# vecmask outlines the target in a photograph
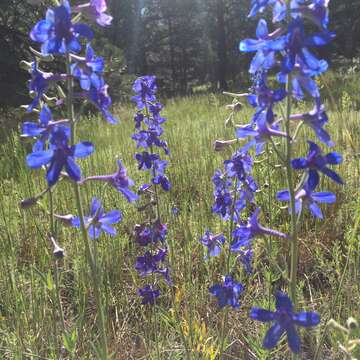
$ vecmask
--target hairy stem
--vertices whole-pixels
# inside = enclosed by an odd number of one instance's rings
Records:
[[[88,234],[85,223],[80,191],[80,187],[78,183],[74,182],[74,188],[77,211],[79,216],[81,232],[85,247],[86,258],[91,271],[91,275],[93,284],[95,298],[97,305],[98,324],[101,335],[101,359],[108,360],[107,339],[105,318],[102,304],[100,279],[99,273],[94,260],[93,256],[91,252]],[[67,53],[66,63],[67,75],[67,98],[68,118],[71,123],[71,145],[75,145],[75,121],[73,101],[73,80],[71,76],[71,72],[70,65],[71,65],[70,54]]]

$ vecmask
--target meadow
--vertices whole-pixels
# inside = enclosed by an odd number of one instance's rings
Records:
[[[171,153],[168,173],[173,189],[161,198],[161,214],[168,227],[169,263],[174,286],[164,288],[156,306],[157,322],[152,321],[152,308],[141,307],[136,292],[141,282],[133,266],[140,251],[133,238],[133,227],[143,216],[136,206],[126,203],[121,195],[94,182],[83,187],[84,204],[89,204],[92,196],[100,196],[106,209],[120,208],[125,218],[117,227],[118,235],[113,237],[102,236],[96,244],[98,267],[102,269],[101,292],[104,304],[110,351],[114,359],[158,359],[186,359],[186,352],[193,359],[216,359],[219,349],[219,337],[222,327],[223,315],[208,291],[209,285],[219,281],[226,260],[224,254],[204,261],[205,249],[199,240],[208,227],[215,233],[226,230],[224,223],[212,215],[213,191],[212,176],[233,151],[214,152],[213,145],[215,139],[233,139],[233,129],[223,125],[230,112],[225,105],[233,99],[211,94],[165,100],[164,115],[167,119],[164,137],[168,142]],[[96,306],[82,241],[76,229],[55,223],[58,242],[65,251],[64,259],[56,260],[52,254],[53,248],[48,238],[49,204],[45,196],[37,207],[22,210],[17,203],[42,191],[46,186],[43,173],[29,170],[25,165],[25,157],[32,147],[19,140],[19,131],[14,131],[0,147],[0,351],[1,359],[95,359],[93,344],[97,341]],[[351,94],[328,104],[329,124],[327,128],[345,160],[337,169],[347,184],[341,187],[323,178],[320,187],[335,192],[338,198],[335,205],[322,208],[326,216],[322,222],[305,213],[299,234],[300,248],[299,279],[298,283],[299,307],[317,311],[321,316],[321,325],[306,332],[301,332],[303,345],[302,359],[314,359],[316,351],[319,359],[345,359],[339,345],[346,341],[346,334],[326,325],[331,318],[343,325],[350,316],[360,320],[360,241],[358,228],[360,219],[359,177],[360,173],[360,111],[356,111],[349,100]],[[290,356],[285,341],[270,353],[260,346],[268,326],[248,319],[251,306],[273,309],[273,290],[286,288],[281,271],[287,272],[289,245],[283,239],[255,240],[254,274],[241,278],[245,288],[240,308],[229,312],[224,359],[286,359]],[[105,125],[100,117],[90,115],[81,122],[77,136],[97,144],[95,156],[80,161],[84,175],[110,173],[116,170],[116,158],[122,159],[131,178],[140,186],[146,179],[146,174],[139,172],[134,161],[135,145],[132,139],[134,105],[116,105],[114,112],[121,122],[118,126]],[[284,169],[277,165],[276,157],[270,152],[268,157],[263,156],[254,168],[254,177],[261,186],[257,193],[257,202],[263,209],[262,222],[285,232],[289,223],[288,211],[275,198],[276,190],[286,188]],[[55,212],[61,214],[76,213],[75,204],[66,180],[58,183],[54,200]],[[247,124],[253,110],[246,105],[236,115],[236,123]],[[296,149],[298,155],[307,153],[307,145],[299,140]],[[360,328],[351,335],[360,338]],[[173,207],[179,208],[178,214],[174,214]],[[264,167],[264,160],[273,166]],[[360,356],[360,349],[352,355]]]

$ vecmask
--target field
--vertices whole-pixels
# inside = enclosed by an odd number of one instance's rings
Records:
[[[82,192],[86,210],[93,195],[101,196],[105,209],[122,209],[124,219],[117,227],[118,235],[114,237],[102,236],[96,245],[98,267],[102,269],[101,291],[106,311],[109,349],[115,359],[186,359],[186,352],[193,359],[215,359],[220,346],[219,341],[224,316],[208,292],[209,285],[219,281],[224,269],[225,255],[204,261],[205,250],[198,240],[208,227],[215,233],[225,229],[225,225],[212,215],[213,187],[211,177],[233,151],[214,152],[213,140],[233,138],[233,130],[225,127],[224,122],[229,113],[225,106],[230,99],[212,94],[165,101],[164,115],[167,119],[164,136],[169,143],[171,154],[168,172],[173,189],[161,198],[161,213],[168,226],[169,260],[174,287],[163,287],[156,312],[141,306],[136,292],[142,283],[133,266],[141,249],[135,244],[132,233],[133,226],[141,221],[143,214],[111,188],[93,183],[88,183]],[[92,359],[98,335],[95,302],[81,238],[77,230],[57,224],[57,239],[67,254],[62,261],[55,260],[47,234],[49,230],[48,200],[45,196],[39,206],[24,210],[19,208],[18,202],[42,191],[46,186],[43,173],[29,170],[25,164],[25,156],[31,145],[22,143],[14,131],[0,149],[0,203],[0,358],[5,359]],[[330,123],[327,128],[336,143],[336,150],[343,154],[345,160],[337,169],[347,184],[342,187],[322,178],[321,189],[336,192],[337,203],[324,207],[325,221],[314,220],[306,211],[300,230],[300,254],[298,294],[301,307],[321,313],[321,325],[302,334],[302,359],[313,359],[320,343],[318,359],[344,359],[338,345],[346,340],[339,330],[325,326],[331,318],[344,325],[350,315],[360,320],[360,241],[358,229],[360,218],[359,178],[360,172],[360,113],[347,104],[346,99],[338,104],[328,103]],[[285,340],[272,353],[262,349],[261,343],[268,327],[247,318],[251,306],[274,308],[273,290],[288,288],[280,271],[286,272],[289,245],[285,240],[259,238],[255,243],[254,274],[241,277],[245,287],[240,309],[229,311],[225,349],[226,359],[288,359],[289,355]],[[131,139],[134,126],[132,116],[134,108],[130,105],[117,105],[115,112],[122,122],[117,126],[110,126],[93,116],[84,118],[77,134],[78,138],[92,141],[97,148],[93,157],[80,161],[84,174],[110,174],[116,171],[116,158],[121,158],[138,186],[146,180],[146,175],[138,171],[134,160],[135,144]],[[289,222],[289,214],[275,198],[276,191],[286,188],[284,170],[280,167],[267,168],[261,161],[255,166],[255,176],[260,188],[255,200],[263,209],[262,222],[286,233]],[[54,197],[55,212],[60,214],[77,213],[69,184],[64,180],[57,187]],[[253,110],[246,106],[237,115],[236,122],[246,124]],[[297,154],[306,155],[307,145],[301,140],[296,145]],[[276,166],[274,153],[261,158]],[[179,215],[172,214],[173,206],[179,209]],[[354,335],[360,337],[359,329]],[[310,105],[301,104],[304,109]]]

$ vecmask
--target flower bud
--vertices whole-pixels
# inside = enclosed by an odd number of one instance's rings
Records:
[[[19,67],[22,69],[26,71],[31,71],[32,67],[32,63],[22,60],[21,62],[20,60]]]
[[[244,105],[240,102],[237,102],[232,104],[226,105],[226,108],[235,112],[237,112],[241,110],[243,106]]]
[[[354,330],[358,328],[359,327],[358,323],[356,319],[352,317],[349,317],[347,320],[347,328],[350,330]]]
[[[72,222],[74,218],[74,215],[70,214],[64,215],[54,214],[54,217],[58,220],[62,222],[64,226],[68,226],[70,227],[72,226]]]
[[[28,209],[36,205],[38,200],[39,199],[35,197],[31,197],[31,198],[21,200],[19,203],[19,207],[22,209]]]
[[[229,140],[225,141],[221,140],[216,140],[213,145],[214,145],[214,150],[217,151],[222,151],[226,148],[234,144],[238,140],[234,139],[233,140]]]
[[[64,256],[64,249],[59,246],[56,241],[54,237],[50,236],[50,241],[52,242],[53,246],[53,254],[56,259],[62,259]]]

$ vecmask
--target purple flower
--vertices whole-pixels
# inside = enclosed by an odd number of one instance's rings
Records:
[[[290,115],[290,120],[302,120],[308,126],[313,129],[318,139],[330,147],[334,145],[334,143],[331,139],[327,131],[323,128],[328,122],[328,118],[323,105],[319,105],[318,100],[314,108],[314,109],[306,113]]]
[[[219,255],[221,251],[221,247],[225,242],[226,238],[225,237],[222,233],[215,235],[214,235],[209,231],[211,230],[206,230],[204,235],[200,240],[201,243],[206,246],[208,251],[208,255],[204,257],[206,259],[209,257],[217,256]]]
[[[139,256],[137,259],[134,267],[139,273],[141,277],[144,277],[151,274],[156,273],[162,274],[165,278],[166,281],[170,281],[167,269],[163,268],[159,268],[159,263],[164,263],[167,253],[167,249],[159,249],[157,253],[154,256],[151,251],[147,251],[143,256]]]
[[[111,25],[113,17],[105,13],[107,11],[107,7],[106,0],[91,0],[90,2],[73,7],[72,11],[81,13],[87,18],[92,21],[96,21],[99,25],[103,27]]]
[[[325,155],[322,155],[322,151],[318,145],[310,141],[307,141],[310,147],[309,152],[306,158],[298,158],[292,160],[291,164],[294,169],[309,169],[309,178],[314,181],[318,182],[318,170],[339,184],[343,184],[342,180],[338,174],[326,166],[329,165],[336,165],[342,163],[342,158],[341,154],[335,152],[331,152]]]
[[[155,244],[160,241],[160,242],[164,243],[166,238],[167,232],[167,225],[162,223],[157,220],[150,226],[146,224],[136,224],[134,228],[134,235],[137,242],[140,246],[146,246],[150,244]]]
[[[320,318],[318,314],[314,312],[305,312],[293,313],[293,307],[290,299],[285,293],[277,292],[276,297],[276,311],[272,312],[267,310],[255,307],[251,308],[250,316],[252,319],[264,322],[270,322],[274,321],[274,325],[268,330],[263,341],[263,347],[267,349],[271,349],[275,347],[282,335],[286,332],[288,344],[292,352],[296,353],[300,353],[300,339],[296,331],[295,326],[310,327],[318,325],[320,321]]]
[[[286,55],[283,59],[282,66],[282,72],[288,74],[294,69],[297,57],[300,59],[300,63],[305,65],[309,69],[318,73],[323,72],[324,60],[318,60],[308,49],[308,47],[326,45],[335,37],[334,33],[326,31],[310,36],[306,36],[305,33],[302,18],[298,17],[293,19],[288,28]]]
[[[33,152],[40,151],[44,149],[45,142],[47,141],[51,133],[54,129],[57,126],[68,123],[68,120],[64,120],[54,121],[52,119],[52,113],[49,107],[45,104],[42,108],[40,112],[39,123],[29,122],[25,122],[22,128],[23,132],[20,137],[26,138],[30,137],[31,138],[40,138],[36,142],[33,147]]]
[[[286,14],[286,1],[284,0],[251,0],[251,8],[250,12],[248,16],[250,17],[254,17],[257,13],[263,13],[268,6],[273,5],[273,22],[276,22],[281,21],[285,18]]]
[[[137,294],[143,298],[141,302],[142,305],[144,305],[148,304],[153,305],[155,302],[157,297],[159,297],[160,293],[159,289],[153,290],[153,288],[151,285],[147,285],[143,288],[138,290]]]
[[[157,175],[152,179],[152,183],[155,185],[161,185],[162,189],[165,191],[170,191],[171,187],[171,185],[167,176],[163,175]]]
[[[81,178],[81,173],[80,169],[73,158],[80,158],[89,156],[94,150],[94,146],[88,142],[83,142],[70,147],[68,144],[68,137],[67,130],[62,127],[59,127],[55,129],[50,138],[50,146],[49,150],[32,152],[34,153],[27,155],[27,163],[30,168],[39,168],[49,163],[51,164],[47,169],[47,174],[46,176],[49,186],[53,186],[58,180],[62,169],[65,168],[66,171],[71,179],[78,182]]]
[[[291,9],[293,16],[301,15],[311,20],[320,28],[324,30],[328,29],[329,19],[329,11],[328,7],[330,0],[314,0],[309,4],[304,4],[304,0],[292,0]]]
[[[145,152],[135,154],[135,158],[138,162],[138,169],[141,170],[148,170],[152,168],[155,161],[159,159],[159,155],[155,154],[152,154],[146,151],[143,151]]]
[[[80,57],[73,55],[73,58],[78,61],[71,65],[71,71],[72,75],[80,80],[80,85],[83,90],[89,91],[92,85],[95,89],[99,89],[103,85],[103,81],[99,74],[103,73],[104,69],[104,58],[96,56],[90,44],[87,44],[86,49],[86,54],[85,58]]]
[[[286,44],[286,36],[279,36],[279,32],[277,31],[270,35],[268,31],[267,23],[264,19],[260,19],[257,28],[256,33],[257,39],[246,39],[240,42],[239,49],[242,52],[257,52],[251,63],[249,73],[254,74],[262,68],[263,70],[267,70],[271,68],[275,63],[275,52],[280,51],[284,49]]]
[[[94,104],[97,109],[102,112],[105,119],[111,124],[117,124],[118,120],[114,118],[114,116],[110,113],[109,108],[111,106],[112,102],[111,98],[108,94],[108,86],[101,78],[101,83],[99,87],[92,86],[88,92],[83,95],[93,104]]]
[[[269,236],[275,236],[283,238],[287,238],[287,235],[275,230],[264,227],[258,223],[258,219],[260,212],[260,208],[257,208],[245,224],[239,224],[233,232],[232,237],[233,235],[233,241],[231,244],[231,251],[235,252],[239,251],[243,247],[247,247],[250,245],[250,241],[254,239],[255,237],[260,236],[268,235]]]
[[[69,3],[67,0],[63,0],[61,5],[52,9],[47,9],[46,19],[38,22],[34,27],[30,33],[30,38],[34,41],[42,43],[41,50],[44,55],[51,54],[64,54],[68,52],[78,53],[81,49],[81,45],[78,39],[79,35],[90,41],[93,37],[93,32],[86,24],[71,24],[71,12]]]
[[[217,298],[218,304],[221,309],[228,305],[232,306],[233,308],[237,308],[240,306],[239,299],[240,296],[244,290],[243,284],[236,283],[230,275],[224,277],[224,285],[218,284],[213,285],[209,288],[209,292]]]
[[[156,82],[156,76],[144,76],[139,78],[135,81],[133,87],[133,91],[138,94],[132,97],[132,101],[136,102],[139,110],[144,109],[147,105],[147,103],[156,101],[155,93],[157,89]]]
[[[30,92],[34,92],[35,96],[32,102],[28,107],[27,111],[30,112],[38,105],[40,100],[45,93],[48,89],[51,83],[62,80],[66,79],[67,75],[55,75],[51,73],[44,72],[39,70],[36,60],[31,63],[32,69],[31,74],[32,78],[29,83],[29,88]]]
[[[120,160],[117,161],[118,166],[118,170],[116,173],[108,175],[90,176],[81,181],[82,184],[88,181],[101,181],[108,182],[118,191],[123,194],[123,195],[130,203],[138,200],[138,195],[133,192],[128,188],[134,186],[133,180],[128,177],[126,168],[122,164]]]
[[[270,139],[272,137],[287,137],[286,133],[279,130],[279,126],[276,124],[272,125],[268,125],[267,118],[267,111],[262,111],[259,115],[257,119],[257,125],[255,128],[252,124],[237,127],[236,132],[237,138],[242,139],[249,137],[253,138],[249,143],[245,145],[242,149],[243,152],[247,152],[254,145],[256,149],[256,155],[259,155],[262,151],[265,145]]]
[[[248,248],[241,249],[236,253],[238,254],[237,258],[243,266],[246,273],[250,275],[251,274],[253,273],[252,267],[252,263],[254,254],[252,248],[250,247],[246,247]]]
[[[331,204],[336,202],[336,195],[330,192],[314,192],[314,190],[318,184],[319,180],[318,178],[312,179],[310,178],[304,185],[295,195],[295,210],[297,214],[302,212],[303,205],[308,205],[311,212],[314,216],[318,218],[323,219],[323,214],[317,203],[322,203]],[[277,199],[280,201],[290,201],[290,194],[288,190],[283,190],[277,193]],[[288,211],[291,211],[290,207]]]
[[[90,238],[94,239],[98,239],[102,231],[112,236],[116,236],[116,229],[112,225],[117,223],[122,220],[122,214],[119,210],[115,210],[105,213],[100,201],[94,197],[92,200],[90,211],[90,215],[85,217],[85,222]],[[72,226],[79,228],[80,226],[80,218],[76,217],[72,219]]]
[[[246,154],[240,150],[237,150],[232,156],[230,160],[225,160],[224,162],[224,166],[226,173],[228,177],[236,177],[240,181],[244,181],[244,180],[247,175],[251,170],[252,169],[253,161],[252,157],[250,155]]]
[[[260,19],[257,27],[256,32],[257,40],[253,39],[247,39],[240,42],[239,48],[241,52],[251,52],[256,51],[256,54],[252,60],[249,71],[252,75],[253,74],[257,73],[260,69],[264,70],[268,70],[274,66],[276,60],[275,55],[276,51],[282,50],[285,48],[286,40],[284,36],[275,37],[277,36],[277,32],[273,34],[269,34],[267,23],[265,19]]]

